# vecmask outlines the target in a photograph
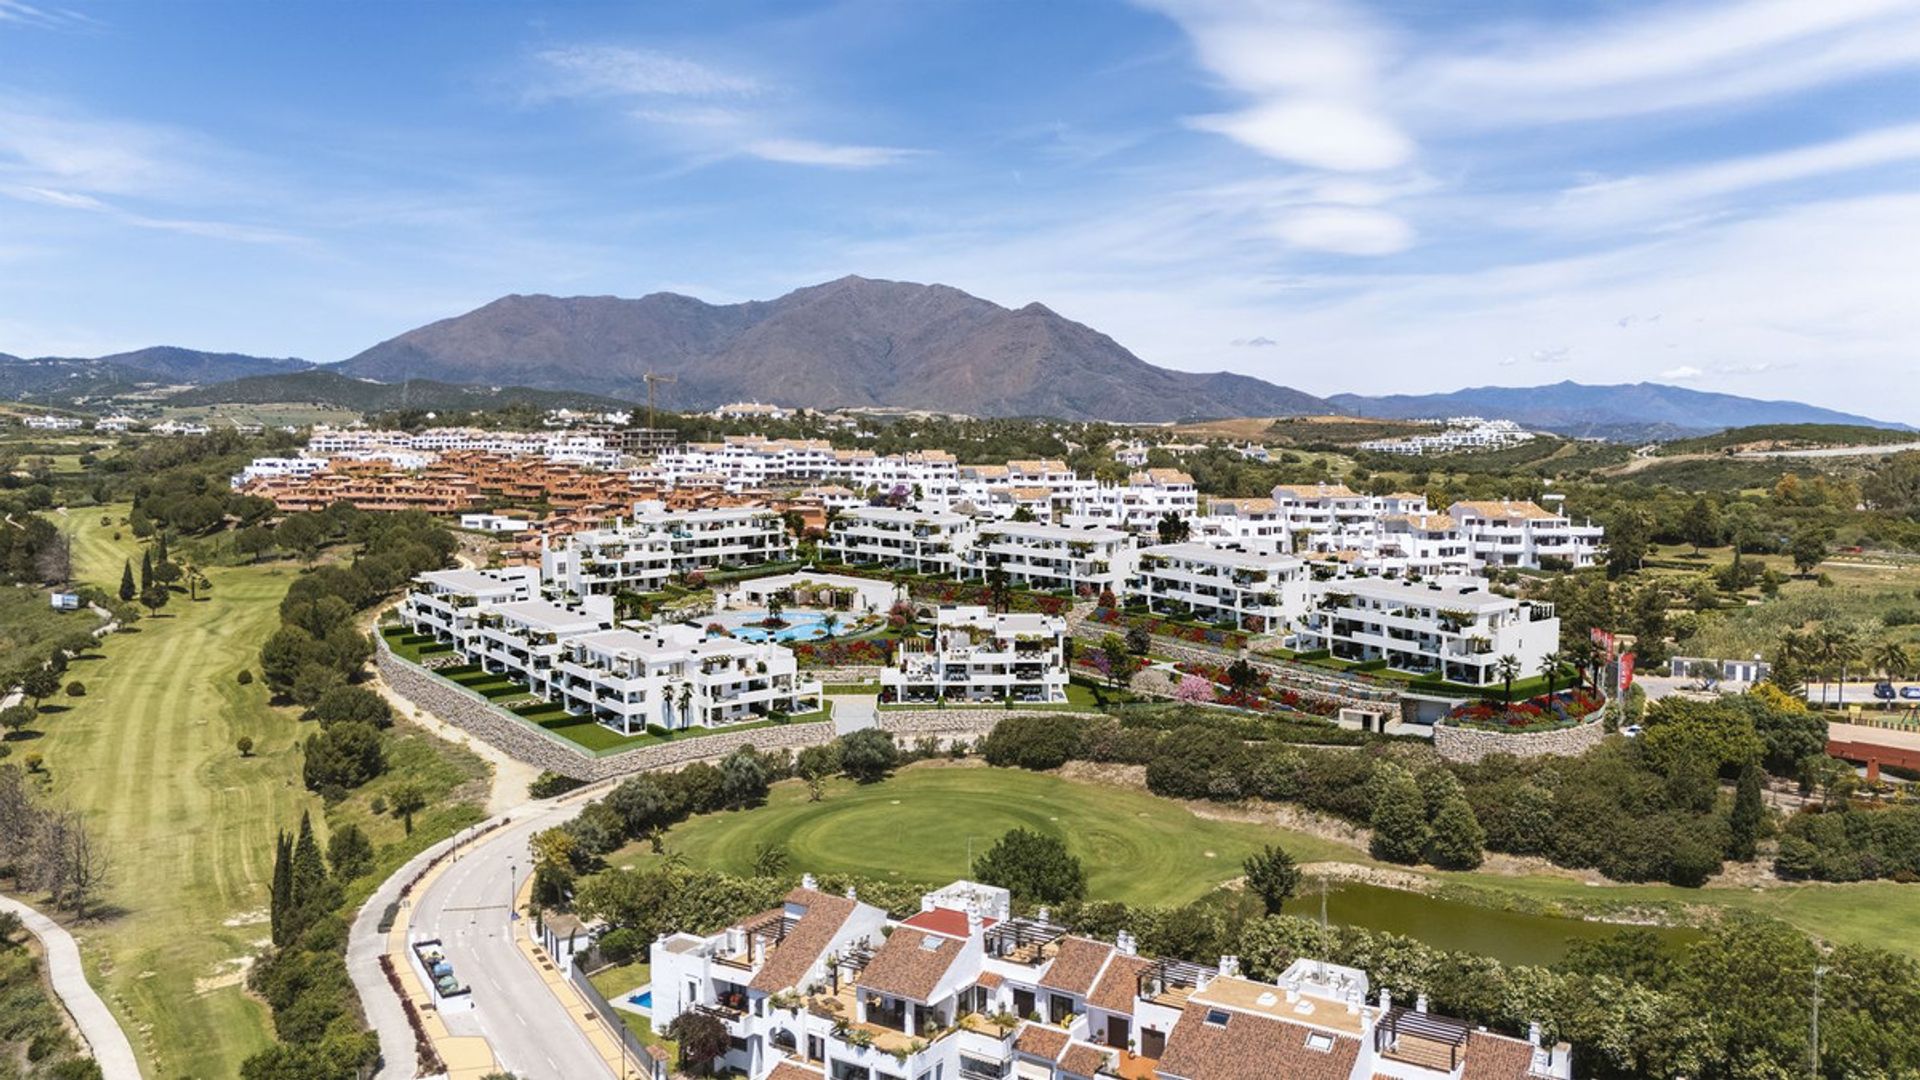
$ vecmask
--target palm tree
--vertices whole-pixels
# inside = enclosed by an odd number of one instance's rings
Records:
[[[1555,692],[1558,670],[1567,660],[1566,655],[1558,651],[1553,651],[1543,656],[1539,663],[1539,670],[1546,680],[1546,695],[1550,700]]]
[[[1495,671],[1504,683],[1506,701],[1511,705],[1512,695],[1512,686],[1514,679],[1520,675],[1523,669],[1520,660],[1514,654],[1505,654],[1498,658],[1495,665]]]
[[[1835,673],[1839,675],[1836,705],[1843,703],[1847,669],[1848,665],[1860,657],[1860,648],[1849,629],[1840,626],[1824,625],[1816,632],[1816,645],[1819,658],[1823,665],[1823,675],[1830,680]],[[1822,705],[1826,704],[1825,684],[1823,682]]]
[[[829,611],[820,619],[824,637],[833,637],[839,625],[839,617],[835,612]]]
[[[682,728],[690,726],[689,722],[694,692],[691,682],[680,684],[679,699],[679,707],[680,719]]]

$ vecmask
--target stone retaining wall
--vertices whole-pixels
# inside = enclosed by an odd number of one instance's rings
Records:
[[[673,767],[702,759],[721,757],[748,743],[761,750],[792,749],[829,742],[835,736],[832,722],[812,722],[713,734],[653,745],[601,756],[593,755],[393,655],[381,639],[375,662],[390,689],[441,719],[477,737],[518,760],[558,774],[589,782],[640,771]]]
[[[1472,763],[1492,754],[1506,753],[1523,759],[1547,755],[1578,756],[1598,744],[1605,736],[1604,724],[1597,714],[1595,718],[1577,726],[1539,732],[1504,732],[1439,723],[1433,726],[1434,747],[1442,758],[1451,762]]]
[[[374,659],[383,679],[395,693],[518,760],[552,772],[590,782],[641,771],[672,768],[698,760],[720,758],[748,743],[760,750],[796,749],[830,742],[836,735],[832,722],[811,722],[758,728],[748,731],[723,731],[597,757],[396,656],[381,638]],[[876,725],[904,745],[929,737],[945,746],[985,736],[1000,720],[1023,711],[998,708],[880,710]],[[1077,719],[1099,718],[1099,713],[1049,710],[1046,715]]]
[[[881,668],[873,665],[850,665],[848,666],[812,668],[800,670],[803,677],[816,679],[823,684],[848,684],[877,683],[880,679]]]

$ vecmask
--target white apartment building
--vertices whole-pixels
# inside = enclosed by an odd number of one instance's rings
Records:
[[[922,897],[920,912],[896,921],[854,896],[830,896],[810,875],[775,908],[709,936],[675,932],[651,945],[651,1022],[659,1029],[695,1009],[722,1022],[731,1042],[716,1066],[763,1080],[1255,1080],[1573,1080],[1570,1046],[1543,1045],[1537,1024],[1525,1040],[1495,1034],[1428,1011],[1425,1000],[1397,1004],[1359,969],[1301,958],[1271,983],[1242,977],[1235,956],[1210,965],[1140,955],[1131,935],[1122,931],[1113,944],[1072,934],[1040,912],[1016,917],[1005,890],[960,880]]]
[[[43,415],[26,417],[23,422],[27,428],[35,430],[61,431],[78,430],[83,426],[84,421],[77,417],[68,417],[45,414]]]
[[[1313,583],[1310,605],[1295,639],[1301,650],[1327,649],[1336,658],[1359,663],[1383,659],[1395,670],[1418,674],[1437,673],[1446,681],[1474,686],[1492,686],[1503,682],[1497,670],[1502,657],[1513,656],[1520,664],[1518,679],[1538,675],[1542,659],[1559,648],[1559,623],[1551,604],[1503,597],[1490,592],[1485,581],[1475,578],[1416,581],[1373,577],[1348,577]]]
[[[576,714],[587,715],[623,734],[637,734],[651,725],[672,729],[723,726],[779,713],[796,714],[820,709],[821,683],[801,676],[792,650],[770,643],[750,643],[723,636],[710,637],[695,627],[669,625],[642,629],[606,629],[564,639],[546,685],[534,689]]]
[[[462,646],[479,627],[479,614],[502,604],[532,600],[539,595],[539,574],[535,567],[513,567],[496,570],[455,569],[425,572],[415,577],[415,588],[404,597],[399,607],[400,616],[417,632],[431,634],[438,640]]]
[[[635,516],[606,528],[581,531],[565,537],[560,548],[547,547],[542,556],[542,574],[552,587],[579,596],[610,595],[618,591],[655,592],[676,575],[725,567],[754,565],[789,558],[793,547],[784,522],[772,510],[755,507],[668,511],[659,502],[642,502],[635,505]]]
[[[198,423],[168,420],[152,425],[150,431],[155,434],[165,436],[206,436],[212,431],[208,425]]]
[[[826,537],[821,543],[821,557],[850,564],[875,564],[909,570],[918,574],[957,575],[962,569],[965,552],[971,545],[977,528],[972,518],[956,513],[882,507],[858,507],[842,511],[828,526]]]
[[[1097,485],[1076,490],[1063,520],[1097,523],[1151,536],[1165,515],[1172,514],[1183,519],[1191,519],[1198,514],[1198,492],[1192,477],[1179,469],[1154,468],[1132,473],[1125,485]]]
[[[1433,434],[1423,434],[1401,439],[1381,439],[1359,443],[1359,449],[1414,456],[1497,449],[1522,444],[1533,440],[1536,436],[1512,421],[1503,419],[1491,420],[1478,417],[1457,417],[1438,422],[1443,429]]]
[[[1121,594],[1133,573],[1135,554],[1131,533],[1099,526],[1079,527],[1005,521],[981,526],[963,560],[963,575],[987,581],[995,567],[1005,572],[1012,586],[1044,591],[1059,590],[1096,595],[1107,588]]]
[[[237,490],[258,479],[287,477],[306,478],[326,469],[329,463],[325,458],[302,457],[262,457],[254,459],[230,480],[230,486]]]
[[[1307,611],[1311,581],[1305,563],[1297,557],[1234,546],[1191,542],[1142,548],[1130,592],[1145,599],[1152,610],[1257,632],[1289,634]]]
[[[882,699],[891,702],[979,701],[1065,702],[1070,678],[1065,659],[1066,624],[1062,618],[1034,613],[996,613],[983,606],[946,606],[938,609],[932,638],[907,638],[901,642],[894,664],[881,671]]]
[[[1604,529],[1589,522],[1574,524],[1568,517],[1544,509],[1532,502],[1521,500],[1455,502],[1448,510],[1476,561],[1486,566],[1541,568],[1547,559],[1562,560],[1570,569],[1594,565],[1604,554]]]
[[[1192,523],[1192,538],[1208,543],[1237,545],[1249,551],[1282,552],[1290,549],[1289,529],[1286,517],[1272,498],[1215,498],[1208,499],[1206,513],[1196,516]]]
[[[529,530],[533,526],[530,521],[505,515],[490,513],[465,513],[459,517],[460,528],[484,532],[515,533]]]

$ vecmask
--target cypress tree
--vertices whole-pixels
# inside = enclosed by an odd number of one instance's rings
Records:
[[[118,595],[123,602],[132,602],[138,594],[133,576],[130,559],[123,561],[123,574],[119,586]]]
[[[1765,814],[1762,798],[1762,778],[1760,766],[1756,761],[1750,761],[1742,768],[1738,781],[1734,803],[1729,819],[1729,843],[1727,853],[1729,858],[1740,861],[1751,861],[1757,853],[1757,845]]]
[[[1444,799],[1434,817],[1431,827],[1432,833],[1428,848],[1428,860],[1442,869],[1464,870],[1475,869],[1482,863],[1485,833],[1465,795],[1457,792]]]
[[[328,878],[324,858],[314,835],[309,814],[303,812],[297,839],[293,848],[292,865],[292,899],[296,907],[303,907],[312,901],[323,889]]]
[[[1416,779],[1402,767],[1382,764],[1373,781],[1375,790],[1370,822],[1373,833],[1371,845],[1373,855],[1386,861],[1410,864],[1419,862],[1427,846],[1429,828],[1424,799]]]
[[[284,945],[288,938],[288,919],[292,906],[292,850],[290,836],[283,830],[277,833],[275,845],[275,856],[270,894],[270,923],[272,940],[277,945]]]
[[[154,580],[152,553],[150,549],[143,552],[143,560],[140,575],[140,589],[143,594],[152,588]]]
[[[157,533],[156,554],[155,560],[156,565],[165,565],[170,561],[167,542],[167,535],[164,530]]]

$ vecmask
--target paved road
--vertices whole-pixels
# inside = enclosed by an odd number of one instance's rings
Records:
[[[504,1068],[518,1075],[576,1080],[613,1080],[603,1060],[578,1033],[578,1027],[515,946],[510,933],[526,933],[524,920],[509,920],[512,894],[529,874],[528,838],[575,816],[597,789],[584,789],[563,802],[529,806],[516,811],[510,824],[493,831],[458,855],[435,880],[411,899],[409,935],[415,939],[439,937],[458,977],[474,990],[475,1009],[443,1016],[452,1034],[485,1037]],[[380,913],[431,854],[426,853],[388,881],[356,918],[349,949],[349,968],[370,1020],[380,1035],[384,1064],[379,1076],[410,1080],[417,1070],[411,1030],[377,960],[387,937],[376,930]]]
[[[11,898],[0,896],[0,911],[10,911],[19,915],[25,926],[43,945],[50,980],[54,989],[86,1041],[106,1080],[140,1080],[139,1067],[129,1040],[103,1001],[87,982],[76,943],[67,931],[32,907]]]
[[[1793,458],[1832,458],[1866,456],[1879,456],[1915,450],[1920,450],[1920,442],[1905,442],[1901,443],[1875,444],[1810,449],[1739,452],[1732,456],[1742,459]]]

